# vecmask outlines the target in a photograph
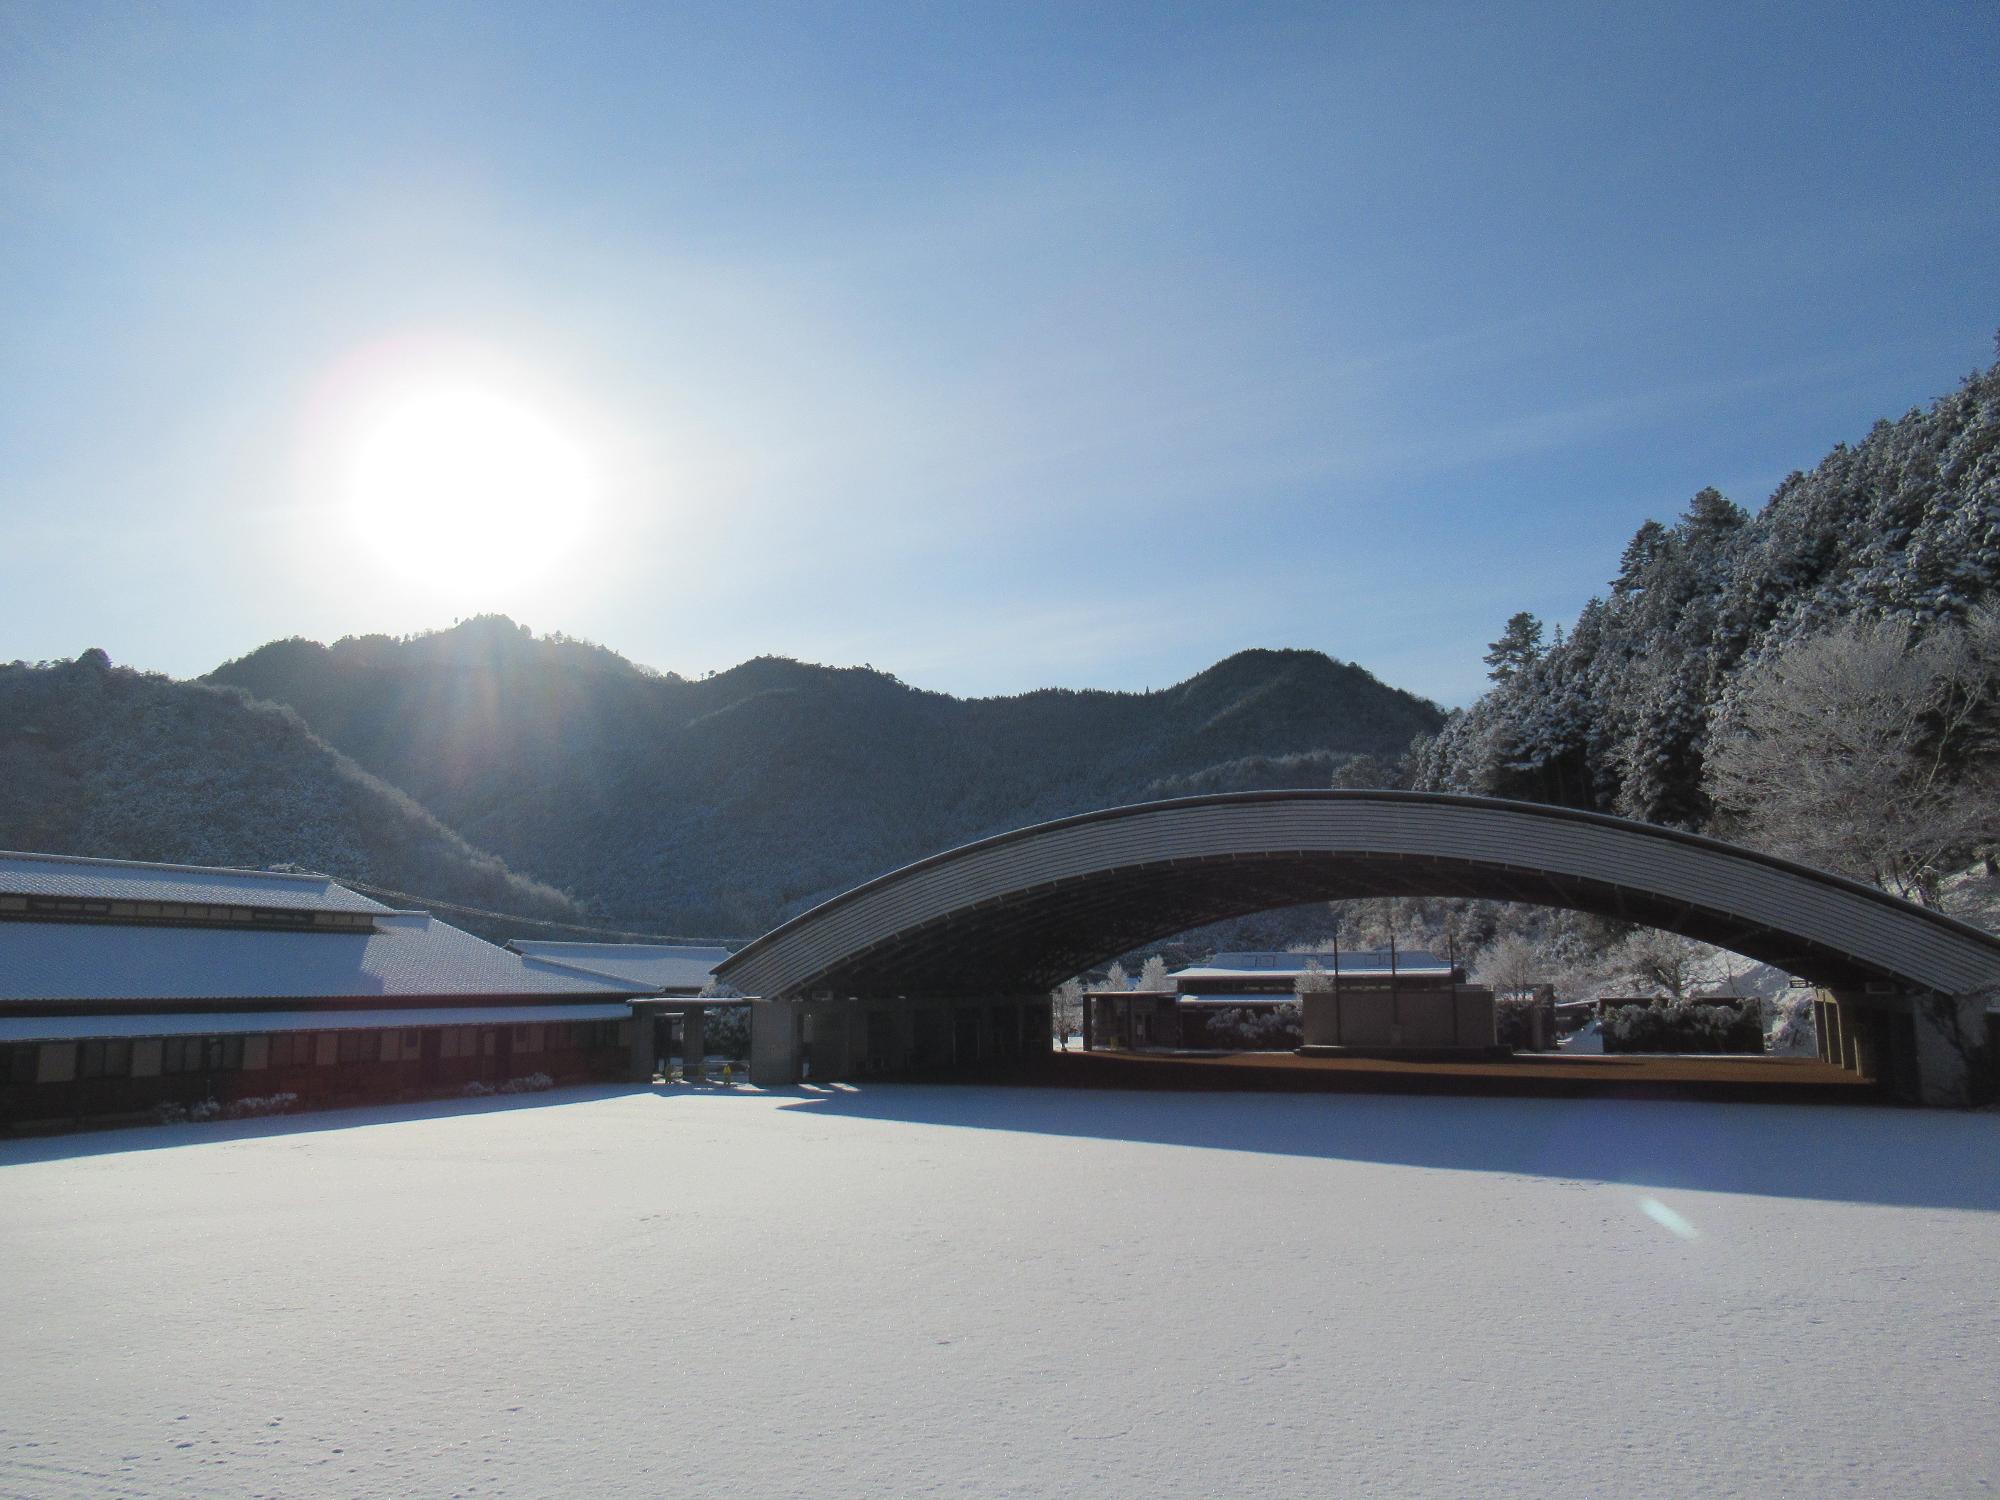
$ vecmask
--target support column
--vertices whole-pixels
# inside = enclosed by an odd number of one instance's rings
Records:
[[[1846,1020],[1843,1004],[1837,995],[1829,993],[1824,1007],[1823,1024],[1823,1043],[1825,1059],[1835,1067],[1845,1068],[1847,1065],[1842,1033]]]
[[[1985,1102],[1992,1092],[1990,1062],[1987,1056],[1986,997],[1923,994],[1913,997],[1915,1079],[1918,1102],[1933,1106],[1966,1107]]]
[[[654,1010],[636,1002],[632,1007],[632,1019],[622,1024],[630,1028],[628,1077],[631,1082],[650,1085],[655,1075]]]
[[[1083,1051],[1088,1052],[1094,1048],[1094,1016],[1097,1002],[1086,993],[1081,1002],[1081,1046]]]
[[[683,1012],[681,1031],[682,1039],[682,1067],[684,1079],[689,1082],[699,1081],[705,1077],[705,1006],[688,1006]]]
[[[788,1087],[799,1082],[800,1017],[797,1003],[789,1000],[759,1000],[750,1004],[751,1034],[750,1078],[753,1085],[771,1088]]]

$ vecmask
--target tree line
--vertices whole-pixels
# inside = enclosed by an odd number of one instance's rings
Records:
[[[1410,785],[1587,807],[1681,828],[1717,832],[1938,905],[1949,872],[1984,853],[2000,831],[2000,630],[1992,606],[2000,573],[2000,363],[1969,375],[1957,390],[1832,452],[1812,470],[1791,474],[1754,516],[1709,487],[1669,524],[1648,519],[1627,544],[1606,590],[1549,639],[1532,613],[1513,614],[1487,654],[1491,690],[1412,749]]]

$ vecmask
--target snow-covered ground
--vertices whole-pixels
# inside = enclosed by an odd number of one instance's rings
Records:
[[[1106,1093],[886,1086],[835,1092],[566,1091],[521,1099],[0,1143],[0,1494],[12,1496],[1188,1496],[1968,1496],[2000,1487],[1993,1395],[2000,1375],[2000,1116],[1805,1107],[1272,1095]]]

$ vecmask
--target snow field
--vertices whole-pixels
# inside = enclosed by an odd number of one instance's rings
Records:
[[[1123,1496],[1973,1495],[2000,1484],[1991,1395],[2000,1377],[2000,1116],[1774,1106],[879,1087],[819,1092],[573,1090],[510,1100],[0,1143],[0,1494],[11,1496]]]

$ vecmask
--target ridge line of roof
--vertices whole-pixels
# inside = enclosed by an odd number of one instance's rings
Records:
[[[503,944],[503,951],[511,952],[524,966],[537,966],[544,969],[608,984],[616,984],[630,987],[627,992],[632,994],[656,995],[664,993],[664,986],[637,986],[634,981],[579,965],[522,953]]]
[[[205,865],[120,859],[96,856],[60,854],[34,851],[0,849],[0,860],[15,859],[56,862],[68,864],[147,870],[165,870],[190,874],[252,876],[265,879],[324,882],[359,895],[330,875],[305,871],[284,871],[225,865]]]

